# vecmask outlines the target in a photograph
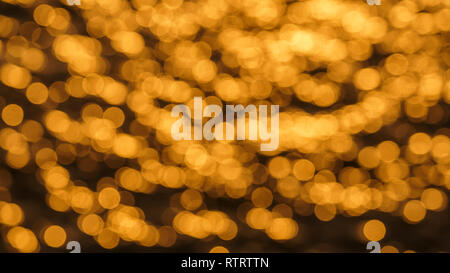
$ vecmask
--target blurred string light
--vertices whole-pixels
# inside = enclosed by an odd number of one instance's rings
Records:
[[[201,241],[216,236],[226,244],[246,228],[263,231],[272,240],[285,242],[302,235],[302,217],[313,215],[322,222],[332,221],[337,215],[356,217],[373,210],[402,217],[407,223],[420,223],[430,211],[442,211],[447,205],[446,190],[450,189],[450,133],[444,124],[448,122],[450,95],[450,52],[448,33],[450,29],[450,0],[423,0],[383,1],[382,6],[370,6],[364,1],[204,0],[194,1],[172,0],[82,0],[80,6],[70,6],[64,1],[2,0],[32,14],[28,19],[6,13],[0,14],[0,80],[3,85],[0,100],[2,126],[0,133],[1,160],[7,165],[0,170],[0,222],[6,231],[1,234],[13,251],[39,252],[42,244],[55,248],[62,247],[74,229],[93,238],[104,249],[112,249],[128,241],[147,247],[171,247],[187,236]],[[169,130],[175,120],[170,115],[171,108],[180,102],[193,108],[193,96],[203,96],[203,104],[280,104],[280,148],[274,152],[259,152],[255,143],[220,141],[209,142],[173,141]],[[46,205],[58,213],[76,212],[76,226],[48,224],[36,228],[31,222],[23,226],[29,210],[9,192],[17,181],[16,172],[22,172],[35,182],[28,186],[46,188]],[[369,220],[360,226],[361,240],[380,241],[389,231],[389,226],[379,220]],[[143,208],[135,204],[135,194],[144,194],[151,198],[164,188],[174,192],[164,207]],[[214,198],[228,198],[242,203],[233,213],[207,208]],[[217,244],[209,252],[228,252],[233,250]],[[395,246],[385,245],[382,252],[400,252]],[[89,174],[87,179],[79,179],[79,173]]]

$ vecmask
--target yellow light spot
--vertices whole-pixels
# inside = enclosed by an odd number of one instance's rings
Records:
[[[439,211],[446,206],[447,199],[446,197],[440,190],[432,188],[428,188],[430,189],[426,189],[422,192],[421,199],[427,210]]]
[[[115,138],[113,146],[113,151],[119,156],[126,158],[131,158],[136,157],[137,154],[139,150],[139,144],[137,140],[132,136],[125,134],[120,134]]]
[[[37,24],[44,26],[48,26],[54,21],[56,17],[56,13],[53,7],[45,4],[41,4],[34,10],[33,17]]]
[[[386,233],[386,229],[384,223],[378,220],[369,220],[364,224],[363,231],[364,236],[370,241],[379,241],[383,239]]]
[[[397,159],[400,154],[400,150],[398,146],[395,142],[389,141],[384,141],[377,145],[377,147],[380,157],[381,160],[387,162],[391,162]]]
[[[7,238],[10,244],[20,252],[26,253],[30,253],[36,251],[38,247],[38,242],[35,235],[34,234],[31,230],[21,227],[15,227],[11,229],[10,229],[7,234]]]
[[[316,205],[314,208],[314,213],[319,220],[326,222],[330,221],[335,217],[336,213],[336,207],[333,205]]]
[[[103,114],[103,118],[107,119],[112,121],[116,128],[121,127],[125,119],[125,116],[123,112],[120,108],[116,107],[111,107],[107,109],[106,109],[104,113]]]
[[[22,209],[17,205],[12,203],[5,203],[7,204],[0,205],[0,223],[11,226],[15,226],[19,224],[23,221],[24,217]]]
[[[115,49],[126,54],[135,55],[141,52],[144,48],[145,44],[144,40],[141,35],[135,32],[125,31],[120,31],[116,33],[115,33],[113,37],[112,38],[112,44]]]
[[[275,218],[270,225],[266,230],[267,233],[269,237],[275,240],[288,240],[293,238],[297,235],[298,231],[298,224],[293,220],[289,218]]]
[[[301,187],[300,186],[300,182],[293,177],[289,176],[282,179],[278,180],[277,185],[277,189],[282,196],[289,198],[293,198],[299,195]]]
[[[60,212],[64,212],[69,210],[70,208],[70,207],[62,197],[55,195],[51,194],[53,195],[48,196],[47,201],[50,207],[54,210]]]
[[[430,136],[424,133],[417,133],[413,135],[412,135],[409,140],[409,147],[413,153],[421,155],[429,152],[432,146],[432,142]]]
[[[56,248],[61,246],[65,243],[66,239],[66,234],[65,230],[61,227],[57,225],[52,225],[45,230],[44,235],[44,240],[47,245],[51,247]]]
[[[73,210],[81,214],[86,213],[91,209],[94,204],[94,196],[93,194],[88,188],[84,187],[75,187],[71,190],[69,198],[71,206],[72,206]]]
[[[194,210],[198,208],[202,205],[203,201],[201,194],[197,191],[192,189],[188,189],[182,193],[180,198],[180,202],[183,207],[188,210]]]
[[[380,156],[378,150],[373,147],[369,146],[362,149],[361,149],[358,155],[358,161],[360,165],[369,169],[371,169],[376,168],[379,164],[380,160],[379,159]]]
[[[253,208],[247,213],[246,217],[246,221],[251,228],[258,229],[264,229],[270,225],[272,221],[272,214],[267,210],[263,208]]]
[[[120,185],[128,190],[137,191],[141,188],[144,182],[142,177],[141,174],[137,170],[129,168],[124,168],[119,171],[121,171],[119,177]]]
[[[1,115],[3,120],[7,125],[11,126],[15,126],[19,125],[22,121],[24,116],[24,113],[22,109],[19,105],[14,104],[10,104],[3,108]]]
[[[207,162],[208,158],[208,154],[205,148],[201,145],[190,145],[187,150],[185,154],[185,163],[191,168],[196,170],[202,168]]]
[[[33,120],[27,120],[22,126],[21,130],[22,134],[26,137],[28,141],[33,142],[37,142],[41,139],[44,132],[43,129],[42,125],[38,122]]]
[[[256,207],[266,208],[272,204],[273,198],[272,192],[267,188],[263,187],[261,187],[256,189],[252,192],[251,199],[253,203]]]
[[[406,220],[413,223],[417,223],[421,221],[425,218],[426,213],[426,209],[424,204],[420,201],[416,200],[412,200],[407,202],[403,209],[403,214]]]
[[[121,198],[119,193],[115,188],[109,187],[105,187],[107,188],[102,189],[99,194],[98,197],[99,204],[103,207],[107,209],[112,209],[118,206]]]
[[[295,177],[299,180],[306,181],[310,179],[314,176],[315,171],[315,167],[313,163],[311,161],[304,159],[300,159],[295,162],[293,168],[293,173]]]
[[[89,235],[94,236],[99,234],[103,231],[104,223],[101,217],[95,214],[87,214],[89,215],[84,215],[80,216],[79,223],[80,229],[85,233]]]
[[[69,129],[70,125],[70,120],[67,114],[61,111],[55,110],[53,110],[48,113],[45,117],[45,124],[48,129],[54,132],[59,133],[63,133],[65,132]]]
[[[45,182],[46,182],[46,186],[51,189],[62,189],[68,185],[69,183],[69,172],[64,168],[60,166],[54,166],[49,169],[44,171],[42,176]]]
[[[119,243],[120,239],[118,235],[109,229],[103,229],[100,233],[96,238],[96,239],[100,246],[106,249],[111,249],[116,247]]]
[[[268,168],[269,172],[273,177],[278,178],[283,178],[289,175],[291,171],[291,166],[289,160],[284,157],[279,156],[274,158],[269,162]]]
[[[216,70],[217,70],[215,63],[209,60],[201,60],[192,69],[194,77],[199,83],[204,83],[209,82],[213,80],[216,74]]]
[[[222,246],[216,246],[212,248],[209,252],[210,253],[229,253],[229,250],[226,248]]]
[[[381,79],[380,75],[378,71],[372,68],[365,68],[356,72],[354,80],[356,87],[362,90],[371,90],[376,88],[380,83]]]
[[[18,89],[22,89],[27,87],[31,80],[31,76],[30,72],[26,69],[12,64],[4,64],[0,69],[0,78],[3,83],[8,86]]]
[[[388,245],[387,246],[383,246],[381,249],[381,253],[399,253],[399,251],[396,247]]]
[[[46,56],[41,50],[34,48],[26,48],[21,55],[21,61],[23,66],[31,70],[32,71],[42,71],[46,63]]]
[[[35,158],[36,163],[40,168],[45,169],[50,169],[50,168],[55,166],[57,162],[57,155],[55,151],[49,148],[45,148],[41,149],[36,153]]]
[[[158,229],[160,235],[159,239],[158,244],[164,247],[170,247],[176,243],[177,237],[176,233],[172,227],[168,226],[163,226]]]
[[[385,66],[386,70],[393,75],[399,75],[403,74],[407,71],[408,67],[408,60],[404,55],[400,54],[393,54],[386,59]]]

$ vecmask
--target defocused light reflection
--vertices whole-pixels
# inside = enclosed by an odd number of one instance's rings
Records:
[[[414,252],[396,244],[388,219],[397,218],[408,224],[426,223],[430,217],[445,217],[450,187],[450,133],[448,129],[450,94],[450,53],[447,33],[450,29],[450,1],[384,0],[382,6],[368,6],[365,1],[310,0],[305,1],[261,0],[162,0],[103,1],[83,0],[81,6],[68,6],[65,1],[1,0],[5,12],[0,17],[0,148],[0,223],[6,251],[35,252],[64,247],[65,241],[89,236],[95,239],[82,244],[97,244],[103,249],[119,249],[130,245],[216,253],[278,249],[281,245],[295,250],[327,251],[304,238],[316,225],[329,225],[336,233],[344,216],[356,221],[350,238],[358,242],[388,240],[381,252]],[[173,122],[170,111],[176,104],[183,103],[193,109],[193,96],[202,96],[204,106],[233,104],[280,105],[280,147],[275,152],[259,152],[255,142],[227,141],[174,141],[170,135]],[[277,241],[268,247],[264,240]],[[325,242],[331,246],[340,242]]]

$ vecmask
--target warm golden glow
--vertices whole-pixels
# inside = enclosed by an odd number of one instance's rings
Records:
[[[439,242],[436,230],[445,230],[450,186],[450,132],[449,128],[450,78],[450,4],[448,0],[382,0],[382,6],[369,6],[365,0],[309,0],[297,1],[275,0],[113,0],[81,0],[81,6],[70,6],[64,1],[0,0],[0,231],[0,251],[35,252],[64,251],[67,241],[80,240],[86,252],[107,249],[141,251],[147,248],[218,253],[238,252],[327,251],[345,251],[349,242],[383,241],[381,252],[448,251],[430,241],[421,245],[400,236],[425,236]],[[170,114],[177,104],[185,104],[190,111],[186,127],[192,131],[210,121],[208,117],[194,122],[195,96],[203,108],[216,105],[225,110],[226,105],[279,106],[279,129],[279,147],[273,151],[260,151],[263,132],[258,131],[256,140],[175,140],[170,132],[177,119]],[[238,125],[222,119],[215,129],[236,129]]]

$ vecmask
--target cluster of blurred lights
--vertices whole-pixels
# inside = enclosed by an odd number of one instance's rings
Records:
[[[446,32],[450,31],[450,0],[423,0],[383,1],[383,6],[369,6],[363,1],[313,0],[303,1],[265,0],[131,0],[81,0],[82,6],[69,7],[65,1],[1,0],[32,12],[30,20],[0,14],[0,80],[4,91],[0,96],[1,125],[0,134],[1,159],[8,167],[0,169],[0,224],[9,228],[2,238],[18,252],[40,251],[40,242],[54,248],[62,247],[74,230],[72,226],[49,224],[37,230],[21,226],[27,216],[27,210],[14,203],[10,189],[16,181],[12,169],[24,172],[36,182],[32,187],[45,187],[47,206],[60,213],[75,211],[78,231],[93,237],[105,250],[115,248],[123,241],[142,245],[170,247],[185,236],[201,240],[216,236],[225,242],[238,237],[240,227],[263,231],[270,239],[282,242],[296,238],[302,231],[302,217],[313,215],[322,222],[331,221],[337,215],[355,217],[374,210],[400,216],[410,224],[424,221],[428,211],[442,211],[447,205],[446,190],[450,189],[450,131],[442,125],[449,119],[450,87],[450,52]],[[174,120],[170,115],[171,108],[180,102],[193,108],[193,96],[202,96],[204,104],[280,104],[280,148],[273,152],[259,152],[255,143],[224,141],[173,141],[170,129]],[[144,208],[135,205],[135,194],[157,195],[160,189],[174,190],[167,206],[151,208],[162,212],[163,224]],[[381,241],[389,230],[380,220],[369,220],[356,229],[361,241]],[[208,209],[208,201],[215,198],[229,198],[242,203],[234,214]],[[21,94],[23,99],[11,102],[9,92]],[[217,245],[210,252],[229,252],[226,247]],[[382,252],[399,252],[395,246],[386,245]],[[78,180],[78,172],[90,174],[88,180]],[[438,130],[428,131],[419,125],[434,126]],[[366,141],[367,136],[378,136],[375,141]],[[52,76],[63,71],[63,79]]]

